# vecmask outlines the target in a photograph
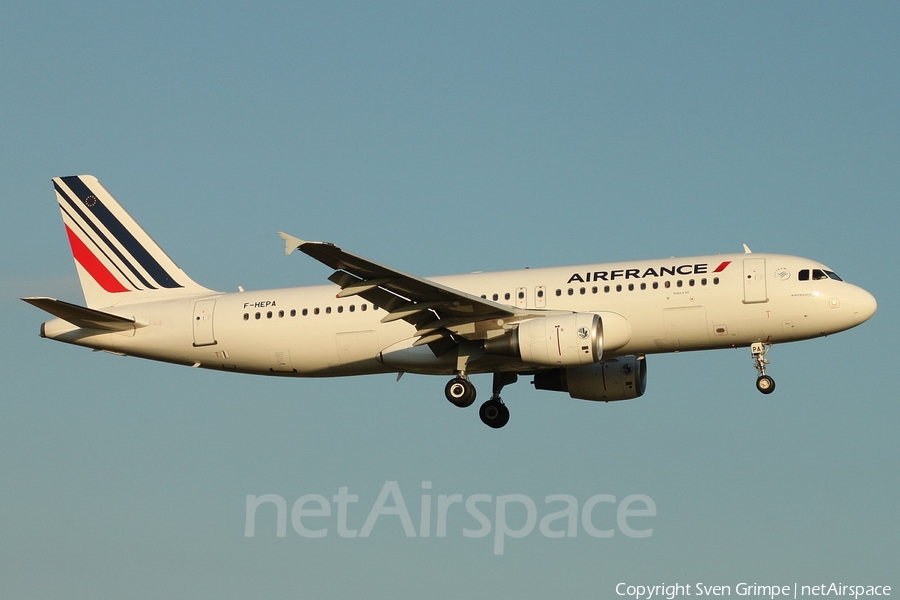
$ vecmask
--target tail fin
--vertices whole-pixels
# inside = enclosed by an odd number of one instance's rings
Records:
[[[197,284],[183,272],[92,175],[53,178],[53,182],[87,306],[93,308],[135,303],[155,299],[200,294],[212,291]]]

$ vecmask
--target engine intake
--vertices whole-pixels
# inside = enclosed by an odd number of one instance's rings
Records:
[[[566,392],[573,398],[594,401],[614,401],[632,399],[642,396],[646,388],[647,374],[646,359],[642,356],[626,356],[593,364],[570,368],[549,370],[536,373],[533,382],[535,389]]]
[[[502,336],[485,341],[484,350],[488,354],[511,356],[521,359],[525,363],[544,366],[566,367],[592,364],[600,360],[603,352],[603,326],[599,316],[592,313],[572,313],[567,315],[542,317],[524,321],[513,331]]]

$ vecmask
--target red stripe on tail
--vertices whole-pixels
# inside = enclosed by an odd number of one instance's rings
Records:
[[[66,230],[70,245],[75,259],[93,278],[106,292],[115,293],[130,291],[119,282],[119,281],[103,264],[67,225]]]

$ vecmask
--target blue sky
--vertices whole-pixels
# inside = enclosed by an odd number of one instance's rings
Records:
[[[895,3],[456,3],[218,3],[8,2],[0,11],[0,172],[5,190],[0,235],[2,307],[0,434],[0,596],[12,598],[305,597],[613,597],[616,583],[897,584],[898,407],[896,235],[900,141],[900,7]],[[505,430],[493,431],[443,399],[444,378],[386,376],[325,380],[283,380],[219,374],[89,352],[38,338],[43,314],[17,299],[28,294],[82,300],[49,179],[77,173],[94,173],[195,280],[220,290],[324,283],[330,271],[304,256],[285,257],[276,230],[333,242],[375,260],[420,275],[739,251],[742,246],[818,259],[879,298],[879,312],[864,326],[833,337],[777,347],[769,354],[778,391],[760,396],[747,349],[650,357],[648,394],[634,401],[599,405],[532,390],[526,379],[503,391],[513,417]],[[447,538],[407,538],[397,517],[384,516],[367,539],[342,539],[333,530],[323,539],[275,535],[273,513],[260,512],[255,538],[244,537],[246,496],[277,493],[290,504],[308,493],[332,498],[342,486],[361,498],[349,518],[358,529],[388,481],[397,481],[416,524],[424,480],[433,495],[522,495],[534,499],[542,517],[548,495],[648,495],[658,508],[650,538],[546,538],[536,531],[493,554],[493,538],[467,538],[465,512],[452,517]],[[609,504],[596,511],[597,522],[616,523]],[[491,381],[483,375],[474,379],[485,397]]]

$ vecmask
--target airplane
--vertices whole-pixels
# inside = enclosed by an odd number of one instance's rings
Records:
[[[521,375],[532,377],[535,389],[569,393],[571,398],[605,402],[632,399],[644,395],[647,382],[647,354],[750,347],[759,392],[771,394],[776,384],[767,371],[767,354],[773,344],[810,339],[846,330],[869,320],[878,303],[868,291],[846,282],[825,265],[800,257],[752,252],[745,244],[742,253],[443,276],[426,279],[385,266],[325,242],[310,242],[279,231],[288,255],[297,250],[333,269],[326,285],[225,293],[205,288],[188,277],[92,175],[53,178],[56,195],[84,296],[85,306],[46,297],[22,298],[57,318],[41,324],[41,337],[107,352],[220,371],[287,377],[329,377],[390,373],[450,376],[444,396],[457,407],[471,407],[477,395],[470,374],[493,373],[492,394],[479,410],[480,419],[495,430],[507,424],[510,413],[499,393]]]

